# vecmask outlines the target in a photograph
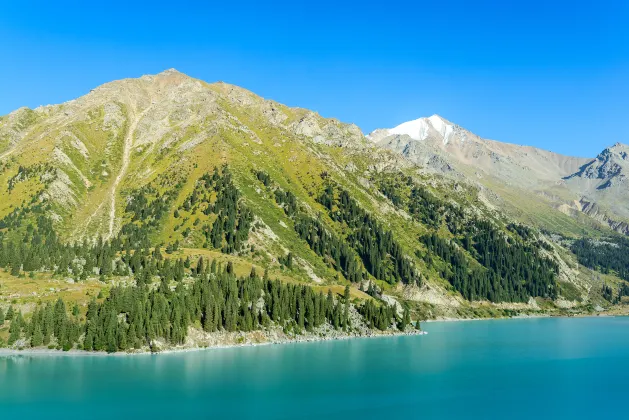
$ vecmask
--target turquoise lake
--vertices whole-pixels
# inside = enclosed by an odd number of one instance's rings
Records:
[[[87,356],[20,356],[0,357],[0,418],[63,418],[67,419],[176,418],[336,418],[460,418],[499,419],[627,417],[626,401],[629,396],[629,318],[602,318],[532,319],[429,323],[422,325],[429,335],[421,336],[362,339],[211,350],[173,354],[109,357]]]

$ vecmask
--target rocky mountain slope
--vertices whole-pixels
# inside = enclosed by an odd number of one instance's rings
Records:
[[[566,184],[574,193],[583,196],[575,206],[580,210],[597,220],[607,224],[617,231],[629,235],[629,204],[629,182],[628,178],[629,170],[629,146],[617,142],[614,146],[606,149],[593,160],[585,164],[576,172],[565,178]]]
[[[560,203],[580,202],[570,188],[584,179],[592,185],[592,194],[624,183],[624,152],[620,150],[593,162],[534,149],[484,140],[437,116],[409,123],[392,130],[380,130],[365,138],[358,127],[264,99],[244,89],[223,83],[209,84],[170,69],[157,75],[110,82],[75,100],[32,110],[22,108],[0,119],[0,268],[0,282],[15,288],[3,295],[25,305],[57,294],[30,288],[38,280],[79,284],[76,294],[60,287],[60,291],[76,298],[82,284],[114,285],[151,284],[200,275],[190,262],[200,257],[230,265],[237,274],[245,275],[253,268],[290,284],[304,284],[339,294],[347,285],[356,300],[396,307],[400,317],[405,306],[417,318],[441,316],[495,316],[599,305],[603,280],[576,263],[568,248],[538,228],[566,234],[602,228],[590,217],[576,218],[561,211]],[[545,202],[547,210],[530,213],[519,204],[534,196],[533,207]],[[164,268],[160,248],[178,263],[173,279],[168,265]],[[27,275],[36,280],[19,282]],[[158,271],[146,269],[156,263]]]
[[[376,144],[384,148],[396,151],[431,172],[449,176],[455,179],[466,179],[482,188],[486,197],[497,206],[509,210],[511,214],[525,221],[537,224],[549,230],[577,232],[581,230],[584,223],[595,229],[603,225],[628,235],[629,205],[629,190],[626,184],[629,171],[627,155],[628,146],[619,144],[605,150],[595,159],[570,157],[527,146],[521,146],[484,139],[437,115],[404,123],[394,128],[376,130],[367,137]],[[584,220],[583,214],[590,216],[592,220]]]

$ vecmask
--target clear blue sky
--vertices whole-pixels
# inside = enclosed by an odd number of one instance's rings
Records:
[[[5,2],[0,10],[0,115],[20,107],[63,102],[87,93],[89,89],[113,79],[156,73],[171,67],[207,81],[227,81],[288,105],[314,109],[324,116],[358,124],[365,132],[436,113],[487,138],[532,145],[567,154],[592,156],[617,141],[629,143],[629,4],[628,0],[593,1],[460,1],[358,2],[350,4],[339,1],[281,2],[200,2],[178,1],[124,2],[116,0],[84,3],[63,1]]]

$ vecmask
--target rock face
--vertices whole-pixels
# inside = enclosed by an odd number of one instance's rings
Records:
[[[629,235],[629,224],[624,221],[619,221],[612,218],[607,213],[600,209],[600,208],[596,203],[587,201],[583,198],[580,202],[581,206],[581,211],[596,220],[602,223],[607,225],[614,230],[625,235]]]
[[[626,225],[629,220],[629,191],[627,177],[629,170],[629,146],[619,143],[605,150],[594,159],[565,156],[532,147],[510,144],[484,139],[437,115],[404,123],[391,129],[377,129],[366,137],[381,147],[396,151],[421,166],[427,171],[459,179],[466,179],[489,191],[491,195],[500,199],[493,204],[515,208],[515,214],[524,207],[522,202],[527,201],[527,215],[536,214],[543,219],[550,213],[556,214],[567,207],[581,211],[592,218],[594,223],[606,225],[619,232],[627,233]],[[573,206],[574,202],[587,201],[588,206]]]
[[[605,181],[597,188],[606,188],[610,186],[612,181],[616,179],[619,182],[625,182],[626,178],[626,172],[629,168],[629,146],[618,143],[611,147],[606,149],[602,152],[592,161],[585,165],[576,173],[568,177],[568,179],[578,178],[595,179]]]
[[[583,212],[608,225],[618,232],[629,234],[628,224],[629,216],[629,146],[619,143],[604,150],[597,157],[581,167],[578,171],[565,178],[566,186],[574,193],[580,195],[583,206]]]

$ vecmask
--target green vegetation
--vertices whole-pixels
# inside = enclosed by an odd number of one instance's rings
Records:
[[[355,250],[344,240],[327,230],[320,221],[305,215],[301,214],[295,222],[295,229],[301,239],[305,240],[313,251],[331,265],[336,270],[342,273],[350,282],[359,282],[366,278],[366,274]]]
[[[620,279],[615,292],[611,284],[603,283],[601,293],[604,299],[612,303],[621,303],[624,297],[629,296],[629,239],[619,236],[615,236],[601,240],[594,240],[590,238],[582,238],[574,241],[571,246],[571,250],[575,253],[579,262],[585,266],[593,270],[597,270],[604,274],[616,274]]]
[[[225,253],[232,253],[240,250],[248,238],[249,232],[253,219],[253,213],[240,202],[240,193],[233,183],[228,167],[224,166],[221,175],[216,167],[212,175],[206,174],[199,179],[191,195],[185,200],[183,206],[179,208],[184,210],[192,216],[197,216],[201,212],[206,216],[211,216],[214,220],[211,227],[207,224],[203,225],[202,230],[205,237],[204,248],[220,249]]]
[[[336,301],[329,289],[327,297],[308,286],[283,283],[265,277],[261,280],[253,270],[249,277],[236,277],[231,261],[223,268],[214,261],[208,265],[201,257],[194,268],[189,258],[164,258],[158,245],[154,247],[151,237],[160,229],[162,219],[168,214],[180,185],[170,185],[169,194],[163,193],[154,185],[149,184],[135,190],[128,195],[126,208],[127,222],[112,241],[83,242],[71,245],[60,241],[51,222],[45,215],[46,205],[38,204],[18,208],[0,221],[0,267],[9,268],[13,276],[38,270],[52,270],[60,274],[72,274],[82,281],[95,272],[103,279],[110,276],[134,276],[134,286],[113,288],[104,300],[101,292],[88,305],[85,322],[81,322],[79,308],[74,304],[70,316],[63,299],[38,305],[28,322],[20,312],[15,316],[11,307],[6,315],[10,323],[8,345],[22,339],[34,347],[55,343],[56,347],[67,350],[78,345],[85,350],[114,351],[145,347],[160,338],[173,346],[184,343],[189,326],[197,324],[207,331],[249,331],[274,325],[296,334],[314,329],[326,323],[337,329],[349,330],[349,286],[345,289],[344,299]],[[222,171],[202,176],[193,191],[174,212],[175,218],[185,214],[202,214],[215,219],[212,228],[204,231],[211,247],[229,253],[238,250],[247,239],[253,215],[239,200],[240,193],[232,182],[228,167],[223,167]],[[408,316],[398,320],[394,308],[369,301],[358,309],[372,328],[385,329],[397,325],[406,328]],[[294,195],[278,191],[273,195],[291,217],[297,213],[297,202]],[[291,269],[293,257],[290,251],[280,262]],[[166,247],[166,254],[177,251],[178,245],[176,241]]]
[[[285,287],[342,295],[348,286],[356,309],[369,327],[408,326],[411,320],[448,316],[473,317],[508,316],[535,297],[531,310],[556,310],[552,300],[558,297],[575,302],[617,302],[627,292],[613,275],[626,276],[626,269],[613,244],[607,249],[585,245],[575,252],[584,266],[610,273],[600,281],[590,271],[575,264],[574,257],[550,232],[590,235],[594,230],[560,211],[533,211],[539,202],[522,196],[521,220],[530,212],[533,225],[550,229],[542,232],[513,222],[471,185],[424,173],[385,150],[373,151],[357,128],[323,118],[306,110],[287,108],[230,85],[195,83],[180,85],[177,77],[118,81],[68,105],[47,109],[46,114],[24,112],[24,135],[0,164],[0,304],[6,312],[12,301],[22,336],[26,325],[37,321],[43,344],[46,307],[62,296],[67,306],[67,337],[50,336],[54,346],[76,345],[74,323],[100,326],[92,332],[93,348],[134,348],[149,341],[180,343],[188,327],[203,328],[205,317],[188,302],[197,282],[222,285],[229,274],[239,291],[230,305],[225,294],[213,298],[218,306],[237,306],[235,321],[222,312],[216,329],[266,328],[260,298],[256,320],[251,312],[254,299],[239,289],[253,283],[267,305],[268,279],[249,280],[250,267],[267,271]],[[273,318],[273,308],[264,310],[274,326],[303,331],[317,327],[308,321],[309,309],[304,309],[304,325],[290,302],[280,321]],[[133,315],[148,319],[158,299],[166,314],[156,327],[131,327]],[[200,258],[234,270],[199,276],[195,265]],[[326,314],[324,322],[343,329],[346,307],[340,306],[339,316]],[[398,318],[387,304],[392,296],[403,308]],[[123,330],[105,333],[114,315]],[[139,300],[141,308],[131,309],[118,299]],[[4,322],[0,339],[7,342],[11,321]],[[130,152],[127,168],[122,172],[125,151]]]
[[[392,284],[399,282],[406,284],[421,284],[419,275],[409,257],[405,255],[400,244],[393,236],[392,231],[385,229],[379,221],[369,213],[360,207],[356,200],[345,190],[335,188],[332,183],[328,183],[323,193],[319,198],[319,202],[327,208],[331,219],[342,224],[348,230],[347,241],[360,257],[367,271],[376,278]],[[336,193],[338,189],[338,198]]]
[[[614,270],[621,279],[629,281],[629,239],[621,237],[612,237],[601,241],[597,241],[587,238],[582,238],[577,240],[572,243],[571,249],[577,257],[579,262],[588,268],[598,270],[605,274],[607,274]]]
[[[304,211],[300,211],[296,197],[292,192],[283,190],[274,184],[269,175],[259,170],[255,175],[266,187],[272,189],[275,202],[284,209],[285,214],[294,220],[294,228],[300,239],[307,242],[308,246],[330,266],[335,270],[343,274],[346,279],[353,283],[361,282],[368,277],[356,251],[342,238],[336,235],[319,220],[308,216]],[[291,261],[293,256],[290,252],[286,258],[281,258],[280,263],[288,267],[293,265],[287,260],[290,255]]]
[[[530,296],[555,298],[557,294],[555,277],[558,272],[558,265],[543,254],[551,247],[538,239],[530,228],[515,224],[502,225],[497,221],[477,215],[467,215],[462,207],[438,198],[414,182],[412,178],[399,175],[379,179],[379,189],[396,207],[405,209],[418,221],[428,226],[431,232],[422,236],[420,240],[429,252],[421,256],[430,267],[435,256],[447,264],[441,270],[441,275],[468,300],[526,302]],[[450,238],[443,237],[443,229],[449,233]]]
[[[69,316],[65,302],[59,298],[54,306],[50,303],[38,306],[28,322],[20,313],[14,314],[11,306],[6,317],[11,323],[9,331],[9,346],[21,338],[32,347],[48,345],[54,340],[57,348],[68,350],[74,347],[86,350],[114,352],[148,347],[155,351],[154,340],[162,340],[171,345],[182,345],[186,339],[189,325],[200,325],[206,333],[219,330],[232,331],[249,331],[278,326],[288,333],[300,334],[304,331],[312,331],[326,323],[337,329],[350,330],[350,294],[347,286],[342,299],[335,299],[330,290],[327,296],[308,286],[284,283],[264,277],[260,278],[253,269],[249,276],[237,277],[230,263],[225,267],[199,259],[196,265],[187,270],[185,283],[183,263],[172,264],[158,253],[143,257],[135,274],[137,286],[114,288],[102,302],[94,299],[89,303],[84,323],[80,321],[77,306]],[[368,301],[358,309],[369,326],[383,330],[396,326],[403,329],[408,325],[408,315],[398,318],[393,308]],[[158,284],[147,283],[145,279],[153,274],[160,279]]]
[[[84,241],[79,244],[70,245],[62,242],[57,235],[51,221],[44,214],[49,209],[47,205],[38,204],[19,207],[0,221],[0,267],[10,267],[11,274],[18,275],[21,271],[30,272],[43,269],[54,271],[59,274],[73,274],[84,280],[96,269],[100,276],[125,275],[137,268],[139,258],[154,246],[151,237],[161,226],[162,218],[168,213],[173,198],[180,186],[174,185],[169,193],[160,193],[156,187],[148,185],[136,190],[129,195],[125,213],[130,215],[129,220],[122,228],[116,238],[106,242],[100,239],[94,244]],[[247,238],[252,217],[251,212],[239,205],[238,192],[231,182],[226,168],[222,178],[216,171],[212,177],[208,176],[201,179],[204,184],[216,185],[217,196],[213,203],[202,201],[206,214],[213,213],[216,217],[213,229],[208,233],[213,245],[227,253],[231,252],[240,247]],[[168,250],[172,252],[177,248],[177,244],[169,244]],[[187,201],[197,205],[197,199],[194,195]]]
[[[484,234],[470,239],[466,238],[467,250],[477,256],[478,260],[482,267],[468,262],[468,257],[453,243],[434,234],[425,236],[422,240],[429,250],[449,265],[449,270],[443,272],[444,277],[467,299],[472,300],[484,299],[494,302],[506,301],[517,302],[526,302],[530,296],[555,297],[555,275],[558,269],[551,260],[537,256],[524,248],[511,245],[495,231],[489,230]]]

